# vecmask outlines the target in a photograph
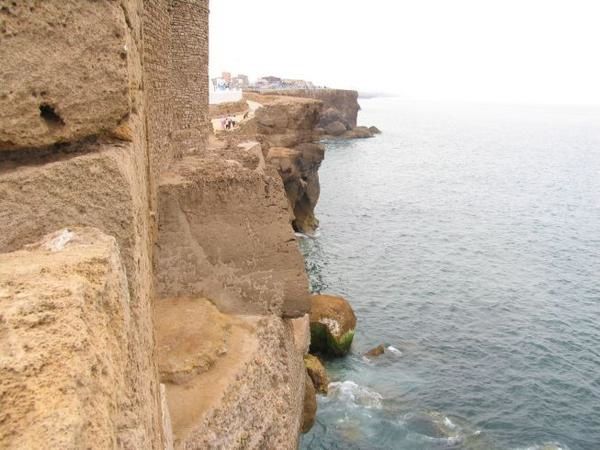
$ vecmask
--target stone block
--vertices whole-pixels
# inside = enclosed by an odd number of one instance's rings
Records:
[[[126,374],[128,359],[128,329],[131,323],[127,280],[116,241],[95,228],[60,229],[37,244],[16,252],[0,254],[0,447],[38,449],[118,448],[121,441],[121,427],[127,424],[127,415],[132,414],[130,400],[133,386],[128,385]]]
[[[136,8],[131,5],[135,0],[51,0],[45,1],[23,0],[16,2],[0,0],[0,80],[0,151],[45,146],[60,142],[72,142],[87,136],[113,131],[130,114],[130,76],[132,52],[136,53],[130,33],[136,17],[132,15]]]
[[[33,160],[15,167],[6,162],[0,165],[0,252],[14,251],[29,243],[35,242],[46,234],[65,227],[90,226],[98,229],[117,239],[128,280],[132,323],[128,331],[129,357],[126,375],[132,384],[137,386],[132,402],[128,439],[129,445],[139,448],[151,447],[150,442],[160,442],[160,413],[156,364],[152,361],[153,347],[151,304],[151,268],[148,223],[148,203],[143,155],[132,142],[115,144],[102,143],[88,144],[81,143],[68,148],[71,153],[53,155],[43,160]]]

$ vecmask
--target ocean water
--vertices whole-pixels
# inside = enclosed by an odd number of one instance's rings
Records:
[[[321,198],[316,211],[322,225],[316,237],[300,239],[314,292],[343,294],[352,304],[359,320],[351,356],[326,362],[332,381],[328,397],[319,397],[317,423],[302,439],[302,449],[547,449],[600,450],[600,110],[591,108],[460,105],[403,102],[396,99],[363,100],[360,123],[378,125],[384,133],[374,139],[327,143],[326,158],[320,171]],[[380,343],[388,347],[384,355],[370,360],[361,354]]]

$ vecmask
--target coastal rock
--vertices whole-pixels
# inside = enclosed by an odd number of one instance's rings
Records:
[[[372,357],[376,357],[381,355],[385,353],[385,347],[382,345],[380,345],[372,349],[365,353],[365,356]]]
[[[334,356],[342,356],[348,353],[353,339],[356,325],[356,317],[348,301],[341,297],[329,295],[313,295],[311,298],[310,321],[311,331],[311,352],[328,354]]]
[[[325,368],[322,363],[318,357],[314,355],[309,354],[304,356],[304,361],[309,377],[310,377],[317,392],[326,395],[328,392],[329,379]]]
[[[343,123],[347,130],[351,128],[351,127],[343,115],[337,108],[329,107],[322,112],[319,124],[320,127],[325,127],[330,124],[334,122],[338,122]]]
[[[381,130],[380,130],[375,126],[371,126],[367,129],[373,134],[381,134]]]
[[[358,102],[358,92],[353,90],[322,88],[324,89],[287,89],[274,91],[273,94],[285,96],[300,97],[315,99],[323,102],[323,111],[333,110],[340,121],[348,126],[348,128],[354,128],[357,124],[357,116],[360,109]]]
[[[337,137],[342,135],[347,131],[346,127],[342,122],[338,121],[335,121],[330,123],[323,127],[326,133],[326,134]]]
[[[296,231],[311,234],[318,228],[318,221],[315,216],[314,212],[320,193],[320,186],[318,174],[318,170],[324,157],[324,147],[319,144],[311,143],[299,144],[295,149],[279,147],[272,147],[269,151],[266,159],[267,163],[275,167],[283,181],[288,200],[294,215],[293,226]]]
[[[343,134],[343,137],[347,139],[356,139],[369,138],[373,137],[373,133],[370,130],[370,129],[364,126],[359,126],[347,131]]]
[[[312,381],[308,374],[306,374],[305,383],[304,407],[303,411],[301,433],[307,433],[311,429],[314,424],[317,410],[316,391]]]
[[[245,93],[244,98],[248,101],[253,102],[258,105],[254,113],[255,128],[248,127],[250,131],[255,131],[256,136],[251,136],[260,142],[266,151],[271,147],[286,147],[293,148],[300,144],[314,142],[317,138],[314,131],[320,119],[322,105],[320,101],[304,98],[295,98],[284,96],[267,96]]]

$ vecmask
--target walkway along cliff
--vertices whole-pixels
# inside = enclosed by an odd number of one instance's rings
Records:
[[[0,415],[0,448],[134,448],[296,448],[302,420],[306,384],[312,388],[302,358],[308,350],[308,283],[291,224],[293,217],[278,170],[266,162],[261,144],[211,142],[208,109],[208,0],[81,0],[1,2],[0,7]]]

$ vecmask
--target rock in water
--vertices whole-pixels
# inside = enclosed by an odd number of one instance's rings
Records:
[[[385,349],[383,345],[380,345],[372,349],[365,353],[365,356],[371,357],[375,357],[380,356],[380,355],[385,353]]]
[[[334,356],[342,356],[348,353],[353,339],[356,323],[356,317],[348,301],[341,297],[328,295],[313,295],[311,298],[310,321],[311,337],[311,352],[318,352]]]
[[[304,360],[308,375],[309,375],[317,392],[326,395],[328,392],[329,379],[325,368],[318,357],[310,354],[304,356]]]
[[[375,126],[371,126],[370,125],[369,130],[372,134],[381,134],[381,130],[380,130]]]
[[[307,372],[305,379],[305,387],[304,406],[302,420],[302,424],[301,433],[307,433],[311,429],[314,424],[317,409],[316,394],[315,388],[311,379]]]
[[[370,130],[370,129],[364,126],[359,126],[347,131],[343,134],[343,138],[350,139],[358,139],[369,138],[373,137],[373,133]]]

